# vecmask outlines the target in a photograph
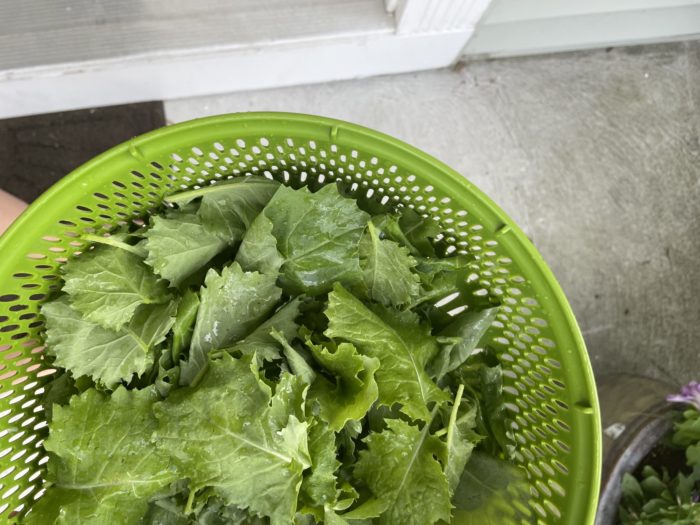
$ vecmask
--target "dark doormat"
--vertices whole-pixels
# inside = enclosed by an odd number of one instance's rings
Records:
[[[53,184],[74,169],[96,155],[133,137],[165,125],[163,102],[142,103],[40,115],[12,119],[0,120],[0,188],[28,202],[32,201]]]

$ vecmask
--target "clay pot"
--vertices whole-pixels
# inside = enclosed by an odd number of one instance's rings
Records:
[[[624,474],[634,472],[643,461],[671,429],[674,410],[665,400],[667,395],[675,391],[677,387],[644,377],[628,375],[612,375],[599,378],[598,386],[603,432],[603,462],[601,490],[595,525],[614,525],[618,523],[618,507],[621,495],[621,481]]]

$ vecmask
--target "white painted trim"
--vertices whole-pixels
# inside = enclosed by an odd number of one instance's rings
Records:
[[[355,78],[447,67],[458,59],[475,26],[490,0],[400,0],[396,8],[402,12],[396,31],[353,34],[283,42],[269,42],[229,48],[194,49],[179,53],[171,52],[0,72],[0,118],[4,118],[82,108],[151,100],[160,100]],[[386,5],[391,8],[391,0]]]
[[[564,14],[559,17],[542,17],[491,23],[492,15],[498,20],[507,19],[507,6],[520,6],[519,0],[509,0],[508,4],[497,0],[491,10],[485,17],[464,51],[465,58],[475,59],[518,56],[607,47],[659,43],[698,38],[700,34],[700,0],[693,0],[689,4],[646,9],[626,9],[618,11],[598,12],[594,11],[584,14]],[[672,5],[678,0],[666,0]],[[620,7],[630,7],[628,2]],[[590,7],[601,7],[597,4]]]
[[[405,36],[377,35],[360,38],[346,38],[323,42],[301,43],[267,47],[263,50],[247,49],[215,54],[205,53],[182,56],[164,56],[145,58],[120,63],[96,64],[73,71],[49,71],[6,78],[0,82],[0,118],[151,100],[162,100],[230,92],[347,79],[446,67],[458,58],[470,34],[455,32],[432,35]]]
[[[395,12],[398,6],[399,0],[384,0],[386,12],[391,14]]]
[[[700,0],[593,0],[579,1],[545,0],[496,0],[493,4],[488,16],[481,22],[489,25],[514,22],[523,22],[529,20],[535,20],[592,15],[615,14],[613,13],[647,11],[653,9],[665,9],[689,6],[700,5]]]
[[[438,33],[448,31],[465,31],[472,32],[492,0],[463,0],[459,1],[451,0],[400,0],[396,6],[395,14],[397,21],[397,34],[421,34]]]

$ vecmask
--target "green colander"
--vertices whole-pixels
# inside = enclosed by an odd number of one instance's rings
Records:
[[[0,240],[0,521],[14,522],[14,516],[26,511],[42,494],[42,471],[48,459],[41,445],[47,429],[40,401],[44,382],[55,372],[43,360],[41,304],[59,285],[59,267],[86,247],[81,234],[103,232],[150,215],[168,194],[227,178],[256,174],[274,178],[285,183],[321,185],[342,179],[355,195],[372,196],[386,203],[408,206],[440,220],[450,252],[471,254],[481,288],[475,293],[494,296],[503,306],[487,337],[500,356],[517,462],[526,470],[530,482],[529,521],[545,524],[592,524],[596,505],[600,470],[600,422],[593,378],[582,337],[563,293],[542,258],[518,227],[490,200],[463,177],[429,155],[386,135],[352,124],[314,116],[278,113],[250,113],[219,116],[179,124],[145,134],[110,150],[75,170],[31,205]]]

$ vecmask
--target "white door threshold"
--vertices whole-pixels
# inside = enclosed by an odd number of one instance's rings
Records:
[[[7,0],[17,5],[14,17],[19,20],[16,38],[32,42],[34,53],[28,53],[23,62],[5,48],[0,53],[0,118],[151,100],[160,100],[355,78],[444,67],[457,60],[490,0],[387,0],[388,13],[381,0],[285,0],[278,11],[259,8],[264,2],[245,0],[237,3],[235,17],[225,10],[233,4],[214,0],[203,0],[203,4],[222,4],[218,23],[216,11],[206,10],[209,26],[197,20],[197,12],[191,13],[196,30],[188,30],[178,40],[176,24],[171,24],[173,35],[168,34],[168,25],[160,18],[144,22],[138,28],[126,23],[118,11],[100,22],[113,32],[125,32],[121,37],[112,33],[91,47],[82,48],[80,42],[95,43],[98,27],[75,28],[73,36],[59,21],[45,40],[41,30],[32,26],[34,19],[25,13],[30,4],[22,0]],[[52,38],[75,46],[71,52],[61,49],[41,55],[41,47],[51,49]],[[0,26],[0,42],[7,42],[8,18]],[[42,0],[55,9],[56,0]],[[65,61],[70,56],[83,57],[76,61]],[[190,3],[160,1],[165,5]],[[240,8],[247,6],[251,12],[242,14]],[[294,3],[298,9],[286,8]]]

